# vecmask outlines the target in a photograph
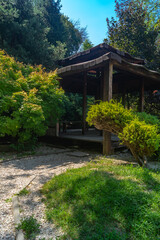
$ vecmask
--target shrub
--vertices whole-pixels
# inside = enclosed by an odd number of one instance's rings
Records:
[[[160,121],[158,117],[150,114],[148,114],[144,112],[139,112],[137,113],[136,114],[136,115],[140,121],[144,121],[148,124],[155,125],[158,127],[158,131],[160,132]]]
[[[109,102],[100,102],[100,103],[96,105],[92,105],[88,113],[87,120],[86,118],[87,122],[91,125],[94,124],[97,129],[104,130],[117,134],[120,132],[121,132],[122,128],[133,119],[133,114],[132,110],[128,110],[124,108],[122,104],[114,101],[113,100]]]
[[[60,118],[63,112],[63,106],[64,92],[59,86],[58,77],[56,71],[47,73],[41,66],[34,67],[30,66],[23,65],[22,63],[17,62],[12,58],[7,55],[2,51],[0,51],[0,119],[0,137],[3,137],[7,135],[14,137],[18,143],[23,145],[30,142],[34,141],[39,136],[44,135],[49,124],[54,123]]]
[[[121,139],[122,143],[126,145],[131,151],[133,155],[138,162],[142,166],[147,161],[147,157],[151,156],[159,149],[160,145],[159,123],[158,119],[150,115],[144,113],[142,114],[137,114],[130,110],[124,108],[122,104],[112,100],[109,102],[101,102],[98,104],[91,107],[88,113],[87,120],[90,125],[94,124],[97,129],[102,130],[108,131],[117,135]]]
[[[133,120],[128,124],[124,127],[122,133],[119,133],[118,137],[119,137],[126,146],[129,147],[133,155],[140,165],[143,165],[143,162],[146,161],[146,157],[149,157],[153,155],[155,151],[157,151],[159,147],[160,143],[160,135],[156,135],[158,134],[157,127],[153,125],[146,124],[144,121],[140,121],[136,119],[134,120]]]

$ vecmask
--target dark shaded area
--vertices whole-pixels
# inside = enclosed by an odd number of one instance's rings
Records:
[[[85,150],[93,152],[101,153],[102,151],[102,143],[94,142],[90,142],[82,140],[72,139],[68,139],[50,136],[44,136],[39,138],[39,141],[46,143],[53,144],[51,145],[58,147],[56,146],[63,147],[69,147],[78,149]]]

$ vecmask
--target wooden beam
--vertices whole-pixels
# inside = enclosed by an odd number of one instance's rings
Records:
[[[104,67],[103,76],[103,101],[110,101],[112,98],[112,88],[113,72],[113,65],[111,61],[110,60],[108,64]],[[108,131],[103,131],[103,154],[107,155],[111,154],[111,133],[107,132]]]
[[[141,79],[140,82],[140,93],[139,106],[139,111],[142,112],[144,111],[144,79]]]
[[[87,72],[84,73],[83,86],[83,111],[82,126],[82,133],[84,136],[86,129],[86,114],[87,100]]]
[[[135,75],[142,76],[140,77],[145,77],[149,79],[149,78],[151,79],[159,82],[160,80],[160,74],[158,72],[147,69],[145,66],[137,64],[130,63],[125,61],[122,61],[120,64],[118,61],[114,61],[114,64],[115,68],[120,69],[118,70],[123,70],[127,72],[133,73]]]

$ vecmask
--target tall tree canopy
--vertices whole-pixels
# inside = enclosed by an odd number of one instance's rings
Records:
[[[83,43],[81,49],[83,51],[84,51],[93,47],[94,46],[90,40],[88,39],[86,39]]]
[[[75,23],[71,22],[69,18],[65,16],[60,12],[61,8],[61,0],[5,0],[7,1],[0,0],[0,48],[6,50],[10,55],[14,56],[18,60],[28,64],[41,64],[48,69],[52,69],[56,66],[56,62],[63,57],[73,53],[77,51],[84,40],[86,36],[86,29],[81,27]]]
[[[107,17],[108,34],[108,38],[106,41],[112,46],[128,52],[134,56],[136,56],[145,59],[147,62],[148,67],[158,70],[160,65],[160,50],[158,46],[159,44],[159,40],[158,36],[160,29],[159,19],[158,14],[159,5],[157,0],[153,4],[153,1],[149,0],[116,0],[116,8],[115,10],[117,15],[117,19],[112,18],[110,21]],[[156,8],[152,14],[151,10],[154,5]]]

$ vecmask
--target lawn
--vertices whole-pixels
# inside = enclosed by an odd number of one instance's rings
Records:
[[[44,185],[42,191],[47,209],[46,214],[48,220],[52,221],[62,228],[66,234],[62,239],[87,240],[122,240],[126,239],[133,240],[156,240],[160,239],[160,172],[146,169],[137,166],[127,165],[119,165],[112,162],[114,161],[103,158],[91,162],[84,167],[77,169],[69,170],[65,173],[55,177]]]

